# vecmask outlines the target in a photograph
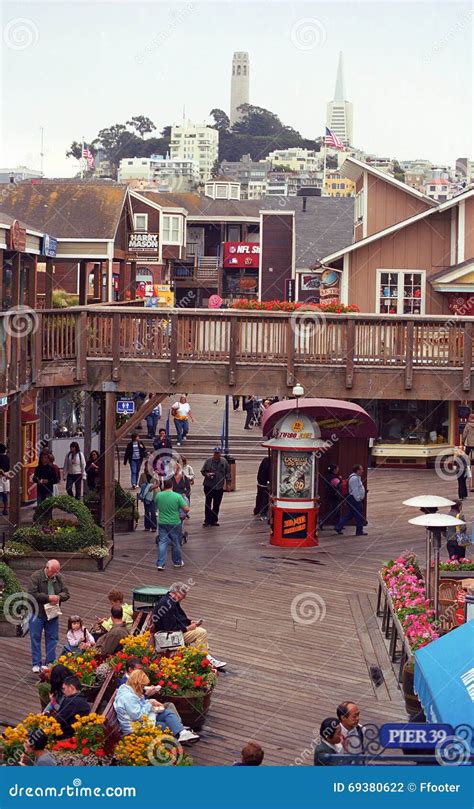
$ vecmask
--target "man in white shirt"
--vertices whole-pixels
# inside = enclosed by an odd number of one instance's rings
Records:
[[[355,465],[351,474],[348,479],[348,494],[345,501],[348,511],[346,515],[340,518],[335,528],[336,533],[342,534],[344,527],[351,518],[354,518],[356,525],[356,536],[363,536],[368,535],[363,530],[366,523],[363,514],[363,502],[366,494],[364,485],[362,481],[362,477],[364,470],[361,465]]]
[[[356,754],[363,754],[365,751],[364,732],[363,727],[359,724],[360,714],[360,710],[356,704],[349,701],[340,704],[335,711],[340,722],[342,737],[342,744],[344,752]]]
[[[186,439],[189,429],[189,418],[194,424],[194,420],[190,406],[185,395],[182,395],[179,400],[172,405],[172,413],[176,430],[177,438],[177,446],[180,446]]]

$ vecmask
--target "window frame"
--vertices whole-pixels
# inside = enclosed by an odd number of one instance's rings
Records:
[[[148,232],[148,213],[142,213],[138,212],[133,214],[134,224],[134,232]],[[143,217],[145,220],[145,227],[140,227],[138,224],[138,217]]]
[[[183,241],[183,218],[177,214],[163,214],[162,221],[162,228],[161,241],[163,244],[182,245]],[[173,226],[173,220],[177,220],[178,224],[177,229],[177,239],[173,239],[173,233],[175,229]],[[168,237],[164,234],[168,230]]]
[[[403,303],[405,299],[404,294],[405,276],[416,274],[421,276],[421,281],[419,285],[421,287],[420,306],[420,312],[415,314],[425,315],[426,299],[426,270],[414,269],[394,269],[385,268],[381,269],[377,269],[376,280],[376,314],[389,315],[390,313],[382,310],[380,305],[382,296],[381,291],[382,284],[381,279],[382,274],[390,274],[397,275],[397,309],[395,316],[409,316],[416,313],[407,313],[403,312]]]

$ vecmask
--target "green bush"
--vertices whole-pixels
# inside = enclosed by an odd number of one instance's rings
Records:
[[[4,609],[5,602],[11,595],[24,593],[17,578],[13,571],[4,563],[0,561],[0,579],[3,580],[3,590],[0,595],[0,620],[6,620]],[[14,607],[14,611],[17,615],[21,600],[20,596],[15,600]],[[12,612],[12,604],[9,611]],[[25,607],[27,606],[27,602],[25,600]]]
[[[64,495],[49,497],[38,506],[35,513],[36,522],[32,526],[22,527],[15,530],[12,536],[14,542],[27,544],[34,550],[49,551],[78,551],[92,545],[101,545],[103,541],[103,531],[95,523],[87,506],[74,498]],[[56,521],[51,521],[51,513],[54,508],[59,509],[76,517],[78,523],[77,528],[62,526]],[[41,522],[47,517],[48,523]]]

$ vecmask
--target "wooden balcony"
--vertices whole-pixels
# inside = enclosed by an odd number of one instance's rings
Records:
[[[208,288],[220,288],[222,270],[220,258],[217,256],[202,256],[188,253],[186,259],[174,260],[171,271],[171,279],[176,287],[188,287],[190,286]]]
[[[269,391],[287,396],[296,380],[302,384],[308,394],[338,398],[359,398],[457,400],[469,398],[473,379],[473,318],[453,319],[419,316],[384,317],[364,314],[328,315],[306,312],[299,315],[223,310],[148,310],[116,305],[112,307],[95,306],[34,313],[35,327],[28,338],[25,348],[31,357],[32,378],[37,386],[76,385],[100,391],[104,383],[114,382],[117,391],[182,389],[190,392],[247,394],[253,391]]]

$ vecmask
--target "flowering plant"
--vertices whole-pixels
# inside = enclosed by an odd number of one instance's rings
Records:
[[[306,310],[313,310],[338,314],[355,312],[359,312],[359,308],[355,305],[346,305],[339,302],[314,304],[307,302],[291,302],[278,300],[266,301],[261,301],[254,299],[243,298],[237,299],[232,302],[231,308],[240,310],[261,311],[272,311],[293,312],[301,309]]]
[[[97,657],[97,653],[93,647],[83,651],[78,655],[71,653],[66,654],[59,657],[56,662],[65,666],[71,671],[73,675],[77,676],[83,686],[90,686],[95,684],[96,680],[96,670],[99,664]]]
[[[381,574],[392,602],[394,610],[403,628],[411,648],[415,650],[421,648],[439,637],[434,624],[434,612],[426,595],[425,585],[420,572],[415,554],[411,551],[406,551],[394,560],[392,560],[382,569]]]
[[[132,766],[173,765],[184,766],[192,764],[192,760],[186,754],[180,744],[169,734],[157,728],[150,719],[143,717],[142,721],[132,723],[132,733],[122,738],[117,744],[114,750],[114,757],[121,765]]]
[[[78,718],[76,722],[72,724],[74,735],[73,737],[61,740],[56,743],[53,750],[63,750],[81,753],[84,757],[92,753],[98,758],[103,758],[105,754],[104,746],[105,742],[105,716],[92,713]]]
[[[208,658],[207,653],[195,647],[189,646],[177,652],[173,657],[163,657],[156,663],[151,664],[149,674],[151,682],[161,686],[160,697],[173,695],[186,696],[201,696],[214,687],[217,681],[217,675]]]
[[[448,562],[440,563],[439,568],[440,570],[453,572],[460,571],[474,571],[474,560],[470,560],[465,558],[460,560],[453,556]]]
[[[121,649],[128,657],[135,656],[140,658],[144,655],[151,655],[154,653],[150,644],[150,640],[151,634],[149,630],[140,635],[130,635],[124,638],[120,641]]]
[[[0,738],[0,749],[3,759],[7,759],[12,763],[17,763],[24,748],[24,744],[29,734],[38,729],[42,730],[48,738],[48,745],[51,745],[55,738],[62,735],[62,730],[60,725],[55,718],[44,714],[29,714],[24,720],[15,727],[6,727]]]

